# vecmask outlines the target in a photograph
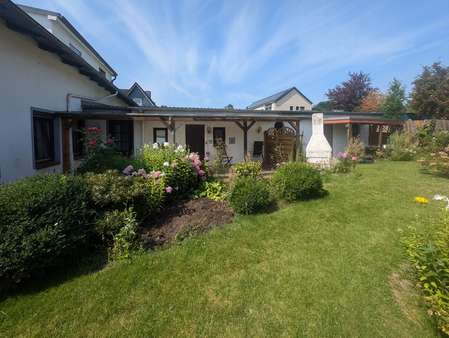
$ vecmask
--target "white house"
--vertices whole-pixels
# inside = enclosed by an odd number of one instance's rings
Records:
[[[0,182],[6,182],[37,173],[69,171],[76,168],[82,155],[83,144],[78,131],[82,127],[97,126],[102,129],[104,137],[111,136],[122,153],[132,155],[145,143],[164,142],[186,144],[193,150],[213,158],[216,154],[215,145],[219,139],[225,142],[228,155],[234,163],[247,158],[268,158],[273,150],[273,140],[287,139],[289,155],[303,151],[311,135],[312,103],[295,87],[291,88],[250,105],[247,109],[233,109],[157,107],[151,97],[151,93],[136,83],[129,89],[119,89],[113,83],[117,73],[61,14],[29,7],[18,6],[9,0],[0,0],[0,112],[2,119],[0,126]],[[377,141],[375,130],[386,124],[397,124],[398,121],[386,120],[381,113],[332,113],[324,113],[325,133],[334,151],[343,150],[349,137],[360,135],[367,145]]]

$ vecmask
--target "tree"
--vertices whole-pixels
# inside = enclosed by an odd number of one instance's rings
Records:
[[[327,96],[331,102],[335,109],[342,109],[348,111],[354,111],[358,107],[359,107],[364,97],[365,97],[376,88],[372,87],[370,78],[368,74],[362,72],[356,73],[349,72],[349,76],[349,80],[348,80],[337,86],[333,89],[328,90]]]
[[[381,111],[381,107],[385,99],[384,95],[383,95],[377,90],[373,90],[370,92],[363,98],[361,103],[357,110],[363,112],[377,112]]]
[[[449,67],[443,66],[439,61],[429,66],[424,66],[421,74],[417,77],[413,83],[413,88],[411,96],[411,107],[418,115],[430,115],[435,118],[449,119]]]
[[[322,111],[332,111],[334,109],[332,103],[329,101],[322,101],[317,104],[313,106],[313,110]]]
[[[388,91],[384,101],[381,108],[382,111],[389,115],[398,116],[406,112],[406,101],[405,88],[400,81],[394,78],[392,82],[390,83]]]

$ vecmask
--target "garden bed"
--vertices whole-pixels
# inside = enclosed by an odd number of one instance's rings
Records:
[[[215,201],[204,198],[180,201],[164,209],[163,213],[157,217],[145,223],[142,230],[141,237],[145,248],[150,249],[167,244],[176,240],[181,240],[193,234],[203,233],[220,226],[232,222],[234,216],[234,212],[227,202],[221,201]]]

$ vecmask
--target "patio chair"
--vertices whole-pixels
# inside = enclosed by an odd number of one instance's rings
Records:
[[[220,138],[216,140],[216,144],[215,147],[217,151],[217,155],[221,157],[220,159],[220,163],[224,166],[230,166],[232,161],[233,157],[228,155],[227,153],[227,149],[226,145],[221,138]]]
[[[253,157],[261,157],[263,160],[263,142],[261,141],[254,141],[253,148]]]

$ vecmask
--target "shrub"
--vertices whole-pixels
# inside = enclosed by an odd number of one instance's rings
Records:
[[[122,171],[129,163],[129,159],[122,155],[112,147],[103,147],[105,148],[100,148],[96,151],[88,154],[85,159],[83,159],[78,168],[77,173],[81,174],[89,172],[98,173],[103,172],[107,170],[117,170]]]
[[[356,167],[358,160],[359,159],[355,156],[351,156],[348,152],[343,152],[345,153],[338,153],[337,156],[337,160],[334,167],[334,172],[339,173],[348,173],[352,171]]]
[[[302,200],[308,199],[320,196],[323,191],[323,185],[320,172],[316,169],[307,164],[298,162],[291,162],[281,166],[274,174],[272,180],[273,187],[279,197],[287,201]]]
[[[262,167],[262,163],[258,161],[249,161],[245,162],[239,163],[233,166],[234,171],[238,177],[244,176],[248,176],[257,177],[261,175]]]
[[[119,229],[113,237],[113,244],[112,248],[110,252],[110,258],[113,260],[122,260],[130,258],[132,253],[138,250],[140,246],[139,247],[138,235],[137,230],[138,224],[136,220],[136,216],[132,209],[127,209],[119,213],[115,213],[114,218],[119,224],[114,225],[110,224],[110,228]]]
[[[249,177],[241,177],[236,180],[231,191],[229,199],[232,207],[237,213],[244,214],[252,214],[264,211],[272,205],[274,201],[271,195],[268,182],[260,178],[248,176]]]
[[[445,215],[442,221],[436,227],[433,233],[429,234],[422,234],[413,229],[404,241],[407,251],[417,275],[417,278],[423,291],[426,302],[429,307],[428,313],[435,318],[438,326],[444,333],[449,334],[449,230],[449,215]]]
[[[390,159],[394,161],[409,161],[414,159],[416,155],[417,143],[413,135],[409,133],[403,132],[396,132],[389,136],[388,145],[387,143],[385,150],[386,156]]]
[[[156,142],[153,146],[145,145],[138,153],[135,160],[135,167],[142,168],[147,172],[152,173],[159,173],[163,175],[166,185],[174,188],[174,193],[183,194],[194,190],[202,180],[206,178],[206,169],[203,162],[199,158],[198,154],[194,153],[189,154],[185,148],[181,146],[175,147],[171,145],[160,146]]]
[[[95,229],[98,234],[106,244],[110,244],[113,242],[113,238],[117,235],[127,222],[131,209],[125,209],[123,210],[118,210],[106,211],[102,217],[98,219],[95,225]]]
[[[84,175],[90,194],[90,201],[93,207],[101,212],[116,210],[123,210],[127,208],[133,207],[139,219],[143,219],[153,213],[157,212],[163,204],[166,194],[164,190],[165,183],[163,178],[157,178],[146,176],[126,176],[119,174],[117,171],[109,170],[103,173],[97,174],[88,173]]]
[[[349,141],[345,151],[352,158],[361,159],[362,157],[365,153],[365,148],[363,144],[360,139],[361,138],[355,137],[357,138],[351,138]]]
[[[226,199],[228,195],[228,192],[225,184],[219,181],[204,181],[200,186],[198,190],[196,191],[195,196],[198,197],[203,198],[207,198],[216,201],[222,201]]]
[[[449,177],[449,146],[444,149],[440,151],[430,154],[428,159],[424,160],[419,160],[424,169],[431,173],[434,173],[442,176]]]
[[[5,282],[18,281],[46,268],[62,264],[64,259],[74,254],[89,241],[91,235],[90,214],[86,206],[87,191],[83,180],[79,177],[52,174],[31,177],[9,184],[0,187],[0,279]]]

